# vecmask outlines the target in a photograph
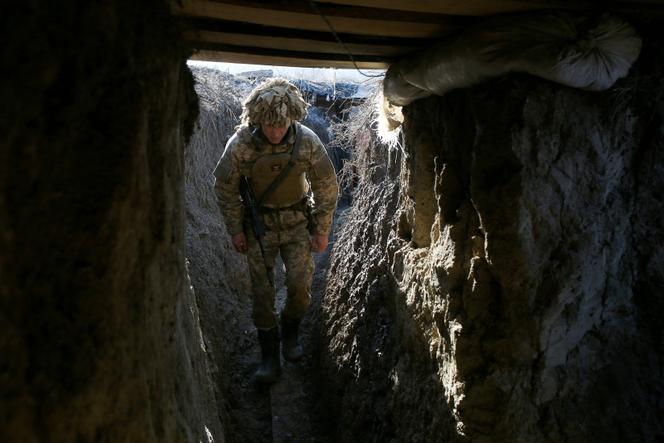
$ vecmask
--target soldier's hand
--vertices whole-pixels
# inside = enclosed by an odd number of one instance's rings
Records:
[[[241,253],[245,253],[249,250],[248,249],[245,233],[241,233],[234,235],[232,238],[232,242],[234,247],[236,251]]]
[[[313,252],[323,252],[328,245],[329,240],[328,239],[328,235],[314,234],[311,239],[311,244]]]

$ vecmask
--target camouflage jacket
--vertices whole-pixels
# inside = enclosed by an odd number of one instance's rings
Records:
[[[215,189],[219,206],[230,234],[234,235],[243,232],[243,206],[239,194],[239,184],[241,175],[249,177],[253,166],[257,159],[263,155],[290,151],[295,141],[295,134],[290,130],[281,145],[272,145],[262,137],[252,133],[252,127],[242,126],[228,141],[214,172],[215,178]],[[302,131],[302,138],[296,161],[296,166],[304,169],[312,191],[314,200],[313,215],[316,234],[327,234],[330,229],[338,195],[338,186],[333,166],[324,146],[316,134],[304,125],[299,125]]]

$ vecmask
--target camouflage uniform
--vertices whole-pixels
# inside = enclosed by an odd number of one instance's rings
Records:
[[[313,193],[313,230],[319,234],[327,235],[330,229],[338,192],[336,177],[332,164],[322,143],[313,131],[303,125],[293,124],[281,144],[273,145],[262,136],[259,127],[252,125],[241,126],[228,142],[215,171],[215,187],[220,208],[231,236],[245,232],[249,249],[247,255],[252,285],[253,299],[253,320],[258,329],[268,330],[277,326],[274,303],[275,291],[266,276],[264,261],[257,242],[243,217],[243,205],[239,197],[240,176],[251,177],[252,187],[256,177],[252,177],[257,161],[278,154],[283,154],[289,157],[295,142],[297,129],[302,131],[300,145],[295,164],[287,177],[301,177],[302,195],[306,194],[309,187]],[[266,231],[263,241],[268,267],[273,268],[276,255],[280,253],[286,268],[286,277],[288,296],[283,316],[295,319],[302,318],[310,303],[310,290],[313,272],[313,263],[311,252],[310,233],[302,199],[297,202],[288,202],[285,208],[280,202],[279,195],[285,185],[281,184],[261,207],[262,218]]]

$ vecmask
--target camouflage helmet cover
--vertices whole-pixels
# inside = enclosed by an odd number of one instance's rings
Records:
[[[267,124],[273,126],[283,126],[290,125],[292,121],[300,121],[306,116],[308,105],[302,96],[298,88],[287,80],[282,78],[271,78],[256,86],[243,103],[243,111],[241,118],[243,124],[254,125]]]

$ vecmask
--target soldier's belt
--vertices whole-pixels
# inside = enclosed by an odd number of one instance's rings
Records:
[[[307,199],[305,198],[295,204],[283,207],[273,208],[271,207],[261,206],[259,211],[263,214],[274,213],[282,211],[293,210],[307,213],[306,212],[307,208]]]

